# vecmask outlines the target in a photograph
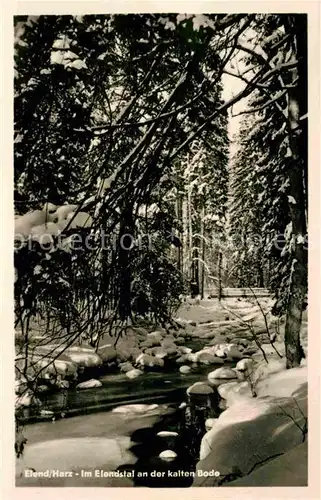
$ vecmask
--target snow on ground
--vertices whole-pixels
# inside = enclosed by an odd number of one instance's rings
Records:
[[[224,484],[223,486],[250,487],[254,486],[265,487],[271,486],[284,487],[299,487],[308,486],[308,445],[306,441],[287,452],[255,470],[250,474],[239,479]]]
[[[209,432],[204,435],[201,445],[200,460],[196,469],[205,471],[216,470],[220,472],[220,477],[197,477],[194,482],[194,486],[219,486],[222,481],[245,476],[242,480],[235,481],[235,485],[249,486],[254,484],[262,486],[282,486],[297,485],[297,480],[304,485],[307,481],[307,477],[303,471],[308,469],[306,463],[302,463],[299,479],[295,479],[296,471],[294,464],[295,457],[299,457],[302,461],[306,455],[304,448],[298,448],[307,438],[307,367],[301,367],[285,371],[283,363],[277,362],[271,372],[267,370],[256,386],[257,397],[251,397],[251,391],[246,389],[242,391],[239,387],[245,387],[246,382],[233,382],[219,388],[222,397],[226,398],[228,407],[218,418]],[[287,467],[287,473],[283,475],[271,461],[279,457],[284,457],[278,463]],[[261,471],[260,467],[268,462],[271,464]],[[292,449],[297,449],[293,454],[287,455]],[[246,478],[255,469],[255,473]]]

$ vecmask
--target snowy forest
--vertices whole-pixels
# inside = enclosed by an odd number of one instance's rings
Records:
[[[16,16],[14,20],[14,195],[15,229],[14,254],[15,280],[14,288],[16,347],[16,448],[17,462],[26,454],[26,464],[35,475],[47,458],[59,464],[58,452],[47,441],[37,442],[35,429],[45,419],[71,441],[72,414],[81,414],[81,408],[98,404],[95,398],[109,387],[105,395],[121,403],[143,403],[130,410],[134,422],[129,431],[140,429],[144,413],[150,428],[160,416],[153,397],[167,368],[172,375],[170,393],[175,404],[187,388],[188,405],[182,403],[174,415],[184,410],[184,422],[177,434],[172,411],[160,413],[172,430],[158,429],[157,439],[167,441],[158,458],[167,468],[178,462],[177,471],[204,471],[211,458],[210,432],[215,443],[215,422],[233,409],[232,398],[224,408],[216,402],[246,394],[246,404],[259,404],[262,398],[288,397],[296,402],[281,401],[275,414],[291,421],[296,437],[283,437],[267,455],[286,455],[298,447],[295,460],[304,462],[302,447],[308,430],[301,385],[306,379],[308,175],[307,156],[307,16],[303,14],[173,14]],[[223,477],[213,476],[211,485],[238,483],[267,466],[264,452],[259,466],[253,463],[251,451]],[[177,449],[187,448],[192,459],[183,466],[173,440],[175,434],[184,435]],[[117,432],[126,412],[107,413]],[[103,412],[81,418],[94,419],[93,428]],[[144,457],[143,471],[155,463]],[[283,383],[288,393],[273,393]],[[193,486],[205,485],[192,474]],[[198,381],[201,373],[209,378],[206,383]],[[213,458],[209,469],[220,470]],[[137,386],[141,392],[140,399],[133,396]],[[270,380],[270,393],[262,379]],[[295,485],[294,472],[287,485]]]

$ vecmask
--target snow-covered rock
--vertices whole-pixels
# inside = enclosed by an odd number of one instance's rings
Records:
[[[130,404],[128,405],[124,405],[117,407],[112,410],[113,413],[132,414],[145,414],[143,413],[154,411],[158,409],[158,405],[156,404],[150,404],[152,405],[144,404]]]
[[[179,369],[180,373],[185,374],[190,373],[192,369],[191,368],[190,366],[184,365],[182,367],[181,365]]]
[[[252,373],[254,368],[254,361],[250,358],[242,358],[236,365],[236,370],[243,373],[248,374]]]
[[[156,331],[154,332],[148,333],[147,338],[146,340],[152,342],[152,346],[159,346],[161,343],[163,339],[162,333],[158,331]]]
[[[142,371],[138,369],[134,369],[129,371],[126,373],[126,376],[130,379],[134,379],[138,377],[143,374],[143,371]]]
[[[86,389],[97,388],[102,387],[102,383],[98,380],[94,379],[91,379],[77,384],[76,388],[79,389]]]
[[[126,361],[128,362],[121,363],[119,366],[120,370],[122,373],[126,373],[134,369],[133,365],[130,362]]]
[[[112,344],[106,344],[104,345],[99,347],[98,350],[99,355],[104,363],[107,362],[109,362],[115,360],[117,356],[117,352],[115,348]]]
[[[216,386],[217,380],[226,379],[236,379],[237,377],[236,371],[228,367],[222,367],[213,371],[208,374],[208,381]]]
[[[102,365],[102,358],[96,353],[92,349],[79,347],[71,347],[68,351],[68,355],[74,364],[78,366],[87,367],[97,367]]]
[[[151,367],[149,368],[158,367],[163,367],[164,365],[164,361],[162,358],[150,355],[145,353],[141,353],[136,359],[136,364],[145,367]]]
[[[145,349],[144,352],[146,354],[157,357],[157,358],[164,359],[167,355],[166,351],[161,347],[159,346],[155,347],[153,347]]]
[[[153,355],[158,358],[165,359],[163,358],[167,357],[167,352],[161,347],[156,347],[154,348],[153,349]]]
[[[174,451],[170,450],[165,450],[159,454],[159,458],[165,461],[170,462],[176,459],[177,455]]]
[[[219,357],[223,358],[240,359],[244,356],[236,344],[218,344],[212,347],[214,347],[214,354]]]
[[[203,382],[197,382],[192,385],[193,386],[188,387],[188,388],[186,392],[188,395],[191,394],[201,394],[206,395],[215,393],[214,392],[212,387],[211,387],[207,384]]]
[[[123,342],[125,343],[120,343],[116,346],[117,358],[120,362],[130,361],[134,361],[140,353],[140,352],[139,348],[128,342],[129,343]]]
[[[226,407],[229,407],[236,402],[242,400],[246,399],[250,399],[253,397],[250,386],[247,380],[241,382],[229,382],[225,384],[218,386],[218,392],[223,399],[226,400]]]
[[[169,337],[162,340],[161,345],[161,346],[168,355],[171,355],[176,354],[178,348],[175,343],[173,338]]]
[[[42,417],[46,417],[48,418],[54,416],[54,412],[50,410],[42,409],[40,410],[40,414]]]
[[[177,437],[178,435],[178,433],[174,431],[161,431],[157,433],[157,436],[160,437]]]
[[[179,346],[177,349],[177,353],[180,355],[189,354],[192,352],[192,349],[185,346]]]
[[[187,362],[190,362],[190,354],[185,354],[181,356],[180,356],[176,359],[176,363],[179,364],[183,364]]]
[[[146,339],[140,342],[140,348],[143,349],[149,349],[153,347],[154,345],[154,343],[152,339]]]
[[[38,360],[36,367],[43,370],[42,374],[46,379],[46,373],[49,376],[56,377],[58,374],[64,377],[69,376],[75,376],[77,372],[77,366],[75,362],[71,359],[67,360],[65,355],[65,359],[57,359],[51,362],[50,361],[51,358],[44,357]]]
[[[216,356],[213,354],[208,350],[205,349],[195,353],[195,362],[207,365],[214,364],[223,364],[224,362],[221,358]]]

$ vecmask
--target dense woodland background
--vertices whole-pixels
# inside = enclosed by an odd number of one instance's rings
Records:
[[[163,326],[169,324],[183,296],[191,292],[202,296],[215,287],[265,287],[275,296],[274,314],[286,315],[285,338],[288,367],[299,365],[302,355],[299,336],[302,312],[306,306],[307,278],[307,20],[305,15],[241,14],[217,15],[150,14],[146,15],[112,15],[15,17],[15,211],[16,215],[15,284],[16,326],[22,331],[27,345],[32,318],[40,317],[50,339],[61,338],[69,345],[79,338],[90,338],[96,343],[107,327],[117,338],[138,318],[146,317]],[[222,97],[222,78],[224,74],[235,75],[244,85],[240,93],[226,102]],[[228,116],[243,98],[245,102],[239,131],[232,139],[228,133]],[[75,250],[72,243],[79,234],[83,243]],[[101,247],[102,230],[111,244]]]

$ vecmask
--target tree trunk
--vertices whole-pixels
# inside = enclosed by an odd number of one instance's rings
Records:
[[[222,295],[222,254],[221,250],[219,250],[218,259],[218,300],[221,301]]]
[[[301,127],[300,116],[306,113],[305,105],[307,84],[306,83],[306,71],[305,64],[307,59],[306,48],[306,20],[301,16],[291,16],[291,28],[295,30],[298,66],[297,71],[293,71],[293,81],[297,79],[297,83],[293,88],[289,88],[288,97],[288,106],[289,144],[291,155],[291,168],[289,172],[290,187],[289,192],[289,206],[292,223],[292,236],[293,240],[292,267],[290,281],[289,296],[286,315],[285,336],[285,346],[287,362],[287,369],[299,366],[304,353],[300,341],[300,334],[303,308],[305,303],[307,290],[307,251],[304,247],[307,226],[306,221],[304,176],[306,171],[307,153],[307,134]]]
[[[132,213],[132,207],[129,207],[124,213],[120,225],[120,230],[118,244],[119,285],[119,302],[118,311],[120,320],[124,321],[131,317],[131,268],[130,253],[134,231],[134,223]]]
[[[188,190],[187,210],[188,216],[188,223],[189,243],[189,273],[189,278],[192,279],[193,271],[193,231],[192,224],[191,193],[189,187]]]
[[[192,281],[195,285],[194,284],[195,295],[199,295],[200,291],[199,282],[200,284],[199,275],[199,254],[198,249],[199,248],[195,247],[193,253],[193,263]]]
[[[176,213],[177,221],[178,219],[180,226],[182,223],[182,204],[183,202],[182,197],[180,193],[177,193],[176,209]],[[183,270],[182,264],[183,262],[183,243],[182,245],[177,247],[177,267],[178,269],[182,274]],[[182,233],[180,232],[179,231],[178,236],[178,237],[182,243]]]
[[[204,224],[205,210],[203,206],[201,213],[201,264],[201,268],[200,285],[200,289],[201,299],[204,299],[204,291],[205,271],[205,264],[204,266],[205,258],[205,231]]]

